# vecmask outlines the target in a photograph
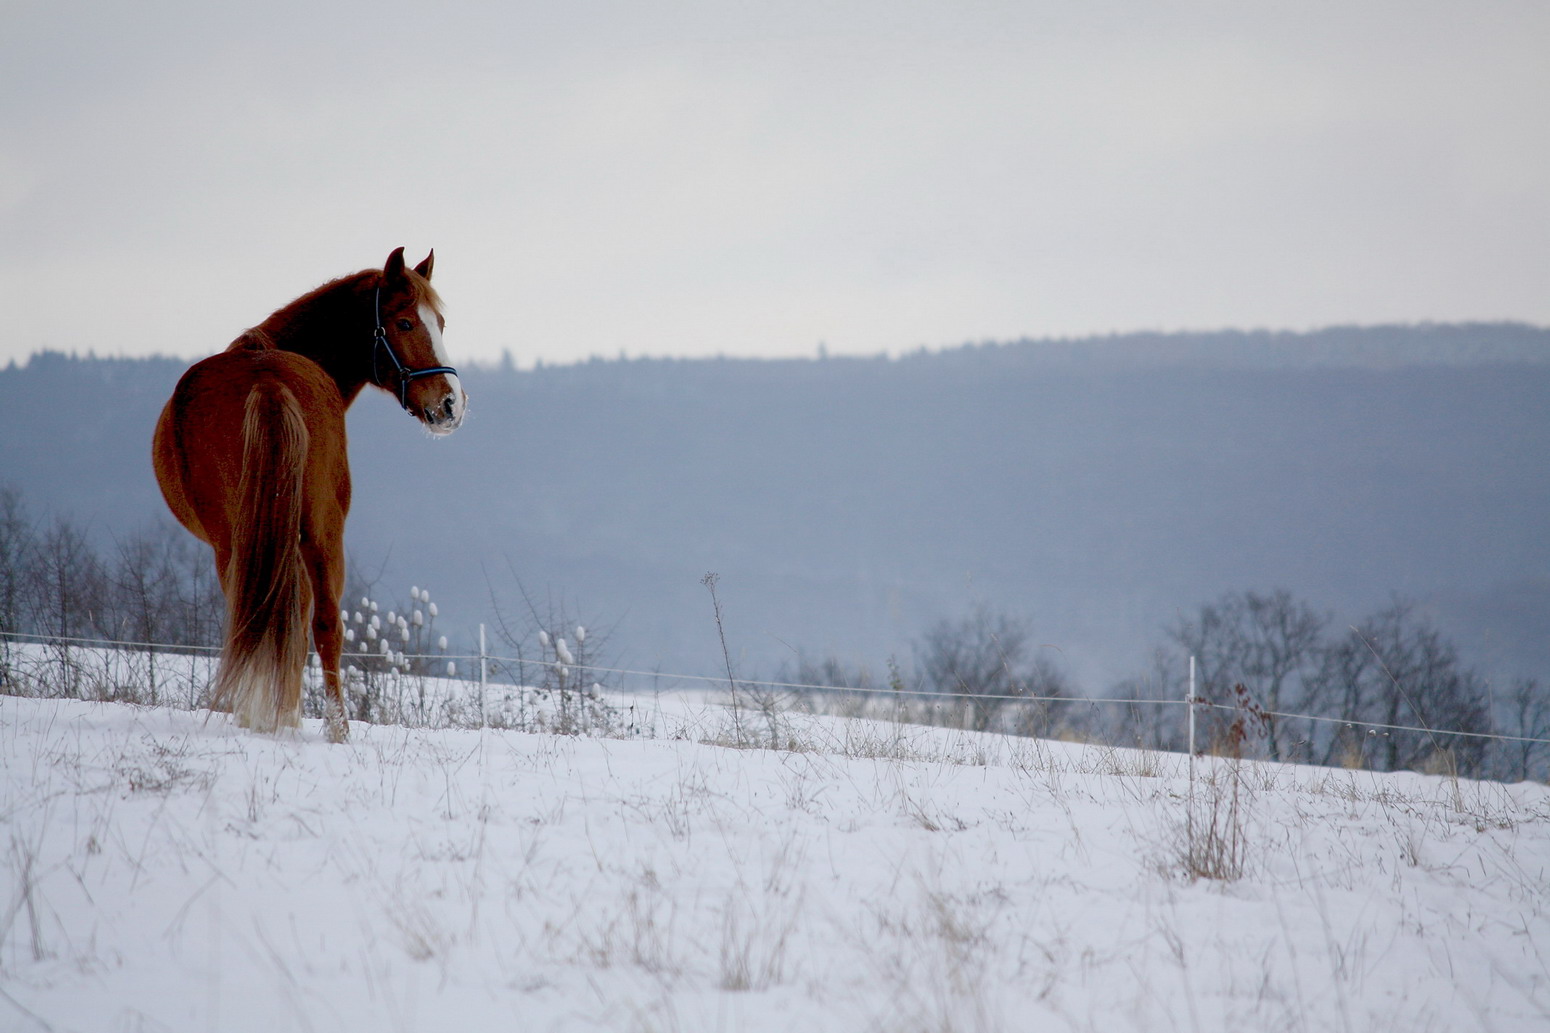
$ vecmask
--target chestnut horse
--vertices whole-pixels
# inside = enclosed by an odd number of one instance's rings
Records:
[[[163,497],[181,524],[212,547],[227,606],[225,637],[210,706],[233,712],[239,724],[262,732],[300,724],[302,676],[311,637],[320,658],[327,692],[326,728],[332,742],[346,739],[348,726],[339,669],[343,638],[339,602],[344,585],[344,526],[351,495],[344,412],[368,383],[386,390],[434,435],[450,434],[463,420],[467,399],[442,350],[443,319],[439,297],[430,284],[434,253],[410,270],[399,247],[383,266],[329,282],[285,306],[237,338],[226,350],[196,363],[182,376],[156,427],[152,457]]]

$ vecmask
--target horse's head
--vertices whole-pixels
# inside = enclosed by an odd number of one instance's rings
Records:
[[[467,399],[455,370],[449,364],[442,341],[444,324],[439,297],[430,284],[434,252],[412,269],[406,268],[401,247],[393,251],[384,266],[375,298],[376,324],[372,358],[373,382],[394,394],[403,408],[418,419],[432,434],[447,435],[460,425],[466,410]]]

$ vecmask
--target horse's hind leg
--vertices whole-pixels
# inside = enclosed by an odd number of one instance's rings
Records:
[[[343,632],[339,606],[344,584],[344,564],[342,532],[340,528],[317,536],[304,533],[302,548],[313,591],[312,633],[321,664],[326,689],[325,726],[330,742],[344,742],[348,736],[348,713],[345,704],[340,672]]]

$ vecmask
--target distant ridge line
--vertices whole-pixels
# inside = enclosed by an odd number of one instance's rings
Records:
[[[1199,331],[1126,331],[1092,335],[993,339],[871,355],[827,354],[803,357],[752,358],[719,356],[598,356],[566,363],[539,362],[536,367],[513,367],[507,358],[466,363],[485,372],[559,373],[585,367],[641,365],[648,366],[804,366],[939,362],[952,366],[1029,366],[1097,372],[1174,368],[1263,370],[1336,368],[1386,370],[1419,367],[1550,365],[1550,329],[1520,321],[1341,325],[1306,330],[1226,329]],[[161,355],[129,357],[39,349],[22,362],[10,361],[0,373],[77,363],[104,369],[168,363],[186,364],[190,359]]]
[[[1388,369],[1422,366],[1550,365],[1550,329],[1519,322],[1471,322],[1334,326],[1306,331],[1276,330],[1140,331],[1078,337],[1022,338],[1008,342],[971,343],[933,355],[982,357],[999,352],[1021,363],[1109,371],[1137,368],[1180,367],[1231,369],[1355,368]]]

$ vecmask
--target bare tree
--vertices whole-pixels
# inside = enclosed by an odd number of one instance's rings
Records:
[[[1381,686],[1375,674],[1379,659],[1354,633],[1354,627],[1352,633],[1330,644],[1323,652],[1319,671],[1313,676],[1310,691],[1310,710],[1323,716],[1338,718],[1340,722],[1324,741],[1320,763],[1354,768],[1366,764],[1367,736],[1359,724],[1363,716],[1377,711]]]
[[[1450,767],[1460,773],[1478,772],[1484,753],[1484,740],[1473,736],[1452,735],[1448,732],[1486,733],[1490,726],[1484,680],[1462,664],[1455,648],[1426,619],[1416,616],[1414,604],[1398,599],[1387,608],[1363,621],[1329,649],[1318,696],[1339,702],[1341,718],[1357,726],[1361,724],[1418,727],[1421,732],[1401,732],[1391,728],[1371,728],[1367,737],[1377,743],[1366,759],[1381,770],[1421,767],[1437,760],[1447,760]]]
[[[9,685],[11,680],[10,651],[11,640],[8,636],[21,630],[25,607],[25,570],[29,563],[32,549],[32,532],[18,492],[9,487],[0,489],[0,686]]]
[[[58,518],[46,532],[37,538],[27,578],[35,621],[41,633],[62,638],[95,636],[107,630],[102,625],[107,579],[103,564],[82,530],[68,519]]]
[[[156,645],[176,644],[179,637],[178,619],[180,606],[179,575],[170,527],[162,522],[137,530],[116,543],[116,554],[109,578],[112,591],[112,632],[130,641]]]
[[[1265,741],[1271,760],[1277,760],[1312,741],[1311,731],[1296,739],[1279,715],[1308,702],[1308,684],[1320,666],[1327,619],[1282,588],[1268,593],[1232,593],[1202,607],[1196,619],[1180,621],[1168,635],[1197,660],[1198,695],[1227,706],[1236,685],[1243,685],[1266,714]]]
[[[1188,749],[1185,722],[1170,716],[1175,712],[1162,701],[1173,703],[1185,698],[1187,683],[1187,662],[1170,649],[1159,647],[1153,651],[1149,671],[1138,677],[1127,679],[1114,686],[1113,696],[1135,702],[1095,706],[1087,712],[1088,734],[1098,741],[1141,748],[1181,752]]]
[[[982,731],[991,729],[1001,711],[1015,699],[1037,700],[1036,714],[1019,723],[1019,730],[1030,734],[1037,728],[1050,725],[1056,714],[1047,698],[1068,698],[1071,694],[1067,679],[1050,657],[1039,651],[1025,623],[981,606],[961,621],[942,620],[928,630],[917,647],[917,664],[922,684],[929,690],[959,699],[966,707],[966,722],[969,728]]]
[[[1520,678],[1515,681],[1505,700],[1503,734],[1519,737],[1525,740],[1550,740],[1550,693],[1534,679]],[[1540,772],[1540,759],[1550,753],[1544,741],[1518,741],[1498,743],[1494,767],[1496,776],[1509,780],[1526,781]]]
[[[146,653],[149,702],[154,706],[159,700],[158,654],[164,647],[187,643],[180,624],[182,600],[177,553],[184,537],[165,521],[159,521],[118,541],[115,559],[108,580],[111,591],[108,614],[100,621],[115,637],[142,644]]]
[[[163,520],[162,525],[169,561],[175,572],[174,586],[176,591],[175,613],[171,621],[173,643],[183,645],[216,646],[221,642],[225,613],[225,602],[211,548]]]
[[[836,710],[848,716],[863,716],[883,690],[871,670],[861,665],[850,665],[832,654],[819,659],[799,651],[795,663],[783,663],[775,675],[775,681],[802,687],[792,690],[796,703],[810,711],[818,711],[816,695],[821,693],[824,711]]]

